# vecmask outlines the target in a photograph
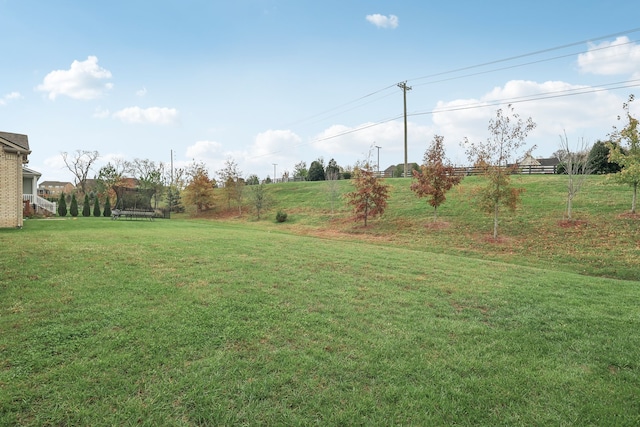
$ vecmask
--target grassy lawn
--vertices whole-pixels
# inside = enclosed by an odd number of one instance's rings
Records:
[[[432,227],[425,201],[417,201],[405,188],[407,181],[396,179],[388,213],[366,230],[344,219],[346,211],[342,203],[332,214],[323,183],[273,185],[274,209],[287,209],[291,220],[279,225],[268,219],[117,221],[101,218],[26,221],[24,230],[0,230],[0,425],[475,425],[599,425],[634,426],[640,424],[640,296],[638,220],[618,215],[628,209],[626,188],[606,185],[596,176],[575,203],[577,224],[562,225],[562,181],[557,177],[521,177],[527,192],[519,214],[503,217],[500,242],[487,241],[492,220],[474,211],[469,198],[479,180],[466,180],[441,209],[442,225]]]

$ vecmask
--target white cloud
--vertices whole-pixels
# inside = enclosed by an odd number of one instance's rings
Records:
[[[134,124],[149,124],[168,125],[178,123],[178,110],[172,108],[156,107],[152,107],[144,109],[136,106],[134,107],[129,107],[113,113],[113,117],[118,119],[125,123]]]
[[[367,160],[371,156],[377,157],[377,150],[373,146],[381,146],[381,151],[380,157],[381,169],[390,164],[398,164],[404,162],[404,124],[401,119],[380,124],[366,123],[352,127],[341,125],[335,125],[326,129],[314,139],[313,146],[328,158],[334,157],[340,163],[340,158],[347,158],[359,161]],[[408,121],[408,162],[419,162],[426,147],[433,135],[433,128]]]
[[[367,15],[366,18],[367,21],[379,28],[387,28],[394,29],[398,27],[399,23],[398,17],[395,15],[391,15],[387,16],[379,14],[374,14],[370,15]]]
[[[5,95],[1,98],[0,99],[0,106],[3,106],[8,104],[8,102],[22,98],[22,95],[18,92],[14,91]]]
[[[186,151],[186,158],[197,160],[195,161],[219,158],[221,153],[222,145],[221,143],[213,141],[204,140],[202,141],[198,141],[194,144],[188,147]]]
[[[615,75],[630,74],[637,78],[640,76],[640,45],[631,42],[627,36],[617,37],[613,42],[605,41],[599,44],[590,43],[588,52],[578,55],[578,65],[581,72],[603,75]]]
[[[147,90],[144,86],[143,88],[136,91],[136,95],[139,97],[143,97],[147,94]]]
[[[112,77],[111,72],[98,66],[98,58],[95,56],[89,56],[86,60],[81,62],[76,60],[72,63],[70,69],[66,70],[55,70],[46,75],[43,82],[36,89],[40,91],[47,92],[49,99],[53,100],[60,95],[64,95],[74,99],[86,100],[98,98],[113,87],[113,83],[104,82]]]
[[[490,119],[494,118],[497,108],[504,108],[512,99],[515,111],[524,119],[531,117],[538,127],[527,138],[526,147],[537,145],[534,156],[545,156],[550,155],[559,148],[559,135],[566,131],[568,138],[583,138],[594,143],[597,139],[604,139],[616,121],[616,116],[620,113],[623,100],[610,92],[589,92],[581,95],[558,97],[549,96],[567,94],[585,89],[585,87],[558,81],[538,82],[514,80],[494,89],[477,99],[462,99],[438,102],[433,118],[436,133],[445,136],[445,144],[448,156],[456,163],[465,163],[467,159],[459,143],[466,137],[471,141],[485,140],[489,136],[487,128]],[[550,97],[527,102],[518,103],[516,98],[535,95],[544,98],[544,94]],[[501,100],[504,104],[496,105]]]

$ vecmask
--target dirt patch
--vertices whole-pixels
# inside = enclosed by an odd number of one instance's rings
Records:
[[[434,231],[447,229],[450,227],[450,223],[445,221],[436,221],[434,222],[430,222],[425,224],[425,228],[428,230],[432,230]]]
[[[618,215],[618,218],[623,219],[627,219],[640,220],[640,213],[635,213],[628,212]]]
[[[579,228],[583,227],[587,225],[587,221],[581,220],[561,220],[563,221],[558,221],[558,225],[562,228]]]

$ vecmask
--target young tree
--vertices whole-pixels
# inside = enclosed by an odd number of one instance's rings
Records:
[[[79,213],[78,208],[78,203],[75,194],[73,194],[71,199],[70,210],[70,215],[73,217],[77,217]]]
[[[580,190],[585,182],[588,174],[590,174],[589,152],[583,139],[578,147],[574,151],[570,146],[568,138],[565,132],[564,136],[560,136],[561,143],[560,144],[561,149],[557,152],[562,153],[562,158],[557,158],[561,163],[568,178],[567,189],[567,220],[572,221],[572,204],[573,200]]]
[[[271,202],[271,200],[267,191],[267,187],[264,182],[259,184],[251,186],[251,197],[252,203],[257,215],[257,219],[260,220],[261,212],[265,209],[267,209]]]
[[[630,105],[634,100],[634,95],[630,95],[628,102],[623,104],[627,123],[623,128],[619,130],[615,127],[611,137],[609,160],[620,165],[622,169],[612,177],[619,183],[631,186],[633,191],[631,213],[636,214],[637,196],[637,190],[640,183],[640,131],[638,127],[639,120],[630,113]]]
[[[69,171],[75,176],[75,184],[76,186],[80,185],[82,195],[86,194],[86,180],[91,169],[94,163],[99,157],[98,151],[76,150],[74,153],[70,154],[66,152],[61,153],[64,162]]]
[[[182,200],[187,205],[194,206],[195,208],[196,214],[208,209],[214,204],[214,189],[216,185],[215,180],[209,178],[208,171],[203,163],[195,163],[190,166],[187,174],[190,178],[189,182],[183,192]]]
[[[91,216],[91,209],[89,201],[89,197],[88,194],[85,194],[83,205],[82,215],[83,217],[87,217]]]
[[[424,161],[420,171],[413,171],[413,181],[410,187],[416,194],[417,197],[429,197],[427,201],[434,208],[433,221],[437,221],[437,209],[446,199],[445,194],[454,186],[460,183],[463,178],[463,175],[456,175],[454,167],[448,162],[445,156],[444,145],[444,136],[436,135],[424,155]]]
[[[363,220],[366,228],[369,217],[381,216],[384,212],[387,206],[387,200],[389,196],[389,189],[388,185],[384,183],[382,179],[377,177],[375,172],[368,166],[364,168],[357,168],[354,172],[352,182],[356,190],[345,195],[348,204],[353,206],[354,212],[354,221]]]
[[[508,162],[524,144],[525,137],[537,126],[530,117],[524,122],[510,104],[506,109],[511,116],[504,113],[502,109],[497,110],[495,119],[490,120],[488,128],[490,135],[485,142],[470,143],[466,137],[462,142],[469,160],[482,168],[486,179],[486,185],[479,193],[479,204],[482,210],[493,215],[494,222],[493,233],[493,238],[497,240],[500,205],[506,207],[514,212],[520,199],[520,195],[523,189],[511,187],[510,176],[514,168],[508,166]]]
[[[307,179],[308,173],[306,162],[302,161],[301,161],[295,165],[293,175],[294,173],[294,179],[298,179],[304,181]]]
[[[224,167],[217,172],[220,182],[224,183],[223,192],[227,201],[229,210],[231,207],[231,202],[235,201],[239,210],[239,215],[241,213],[244,185],[244,181],[241,177],[242,173],[239,169],[237,164],[232,158],[228,158],[225,162]]]
[[[329,196],[331,207],[331,212],[333,215],[336,201],[338,200],[339,194],[339,185],[338,181],[340,177],[340,173],[339,169],[336,164],[336,167],[331,167],[327,166],[327,169],[325,177],[327,185],[327,189]],[[335,161],[332,159],[333,163]]]
[[[66,199],[64,192],[60,194],[60,197],[58,203],[58,216],[63,217],[67,216],[67,212]]]
[[[97,196],[95,198],[94,196],[94,201],[93,216],[96,217],[100,217],[101,214],[99,200]]]

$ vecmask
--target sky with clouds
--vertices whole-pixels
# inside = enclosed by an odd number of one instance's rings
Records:
[[[0,131],[28,134],[32,151],[29,167],[43,173],[41,180],[74,180],[62,161],[61,153],[96,149],[101,155],[98,167],[113,159],[148,159],[169,164],[172,151],[175,167],[202,160],[213,174],[232,158],[246,177],[253,173],[262,178],[293,171],[295,163],[334,159],[344,167],[363,160],[378,146],[381,168],[404,162],[403,94],[397,83],[407,81],[408,161],[419,162],[434,135],[443,135],[448,156],[455,164],[467,164],[461,140],[486,140],[488,121],[510,103],[522,117],[532,117],[538,126],[526,141],[537,157],[547,157],[559,148],[559,135],[565,132],[571,142],[605,140],[622,111],[622,103],[640,87],[640,47],[637,14],[611,1],[562,2],[543,0],[532,2],[462,0],[455,2],[349,0],[129,1],[90,2],[77,0],[0,0],[3,29],[0,46],[4,59],[0,72]]]

